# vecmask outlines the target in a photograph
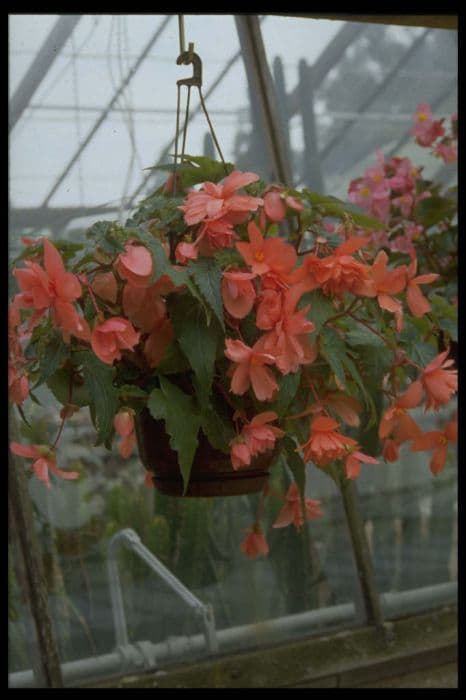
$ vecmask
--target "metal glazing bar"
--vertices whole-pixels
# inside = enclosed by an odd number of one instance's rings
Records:
[[[84,140],[80,145],[51,189],[44,200],[42,206],[46,206],[81,155],[84,150],[90,142],[101,125],[104,121],[126,87],[134,76],[140,66],[164,30],[171,19],[172,15],[168,15],[162,22],[151,38],[146,46],[123,80],[116,92],[86,136]]]
[[[366,111],[384,91],[390,83],[398,74],[404,63],[413,55],[426,39],[431,30],[429,29],[415,39],[409,48],[400,58],[385,77],[381,83],[372,91],[358,108],[358,113]],[[354,119],[345,122],[343,127],[320,152],[319,157],[322,162],[341,140],[343,136],[347,135],[348,131],[354,124],[358,123],[359,115],[357,114]]]
[[[286,145],[280,123],[273,80],[268,65],[258,17],[254,15],[235,15],[235,20],[245,62],[246,71],[252,94],[257,95],[260,103],[260,116],[263,123],[263,131],[272,162],[275,176],[284,184],[292,185],[292,171],[286,155]]]
[[[82,16],[78,15],[62,15],[57,21],[45,40],[24,77],[15,92],[10,102],[9,119],[9,132],[13,129],[56,58],[59,54],[61,49],[68,39]]]
[[[313,86],[315,90],[323,81],[329,72],[334,68],[345,52],[349,45],[356,41],[366,28],[364,25],[349,24],[345,24],[330,42],[312,65],[313,77]],[[299,83],[296,87],[290,94],[287,99],[287,108],[289,119],[298,112],[300,105],[300,86]]]

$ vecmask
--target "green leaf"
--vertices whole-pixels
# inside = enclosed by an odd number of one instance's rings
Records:
[[[365,382],[362,378],[358,368],[348,354],[346,354],[342,359],[343,364],[360,390],[361,394],[370,413],[370,424],[375,423],[377,417],[376,408],[371,394],[368,390]],[[376,388],[380,390],[379,387]]]
[[[282,417],[287,411],[290,405],[295,397],[299,387],[301,378],[301,368],[297,372],[284,375],[279,382],[279,391],[274,401],[270,403],[269,410],[276,412],[279,417]]]
[[[314,290],[311,292],[307,292],[302,296],[298,306],[302,308],[310,304],[310,309],[307,314],[307,318],[314,323],[317,333],[320,333],[326,321],[337,313],[331,299],[325,295],[319,290]]]
[[[432,305],[432,314],[438,326],[449,335],[450,338],[456,343],[458,339],[458,308],[453,304],[448,303],[444,298],[436,295],[430,296],[430,301]]]
[[[445,219],[451,218],[456,212],[457,208],[457,204],[455,200],[437,196],[434,196],[424,199],[417,203],[414,210],[414,218],[419,222],[427,229]]]
[[[216,252],[213,257],[218,263],[222,269],[231,265],[240,266],[245,263],[243,259],[238,250],[231,248],[225,248],[217,251]]]
[[[119,407],[118,389],[112,384],[115,373],[115,368],[102,362],[90,351],[83,351],[76,354],[76,359],[82,366],[84,385],[89,393],[92,411],[91,415],[97,431],[97,438],[96,445],[105,443],[110,436],[113,428],[113,419]]]
[[[153,271],[150,282],[152,283],[159,279],[164,273],[173,281],[175,285],[179,285],[186,284],[188,277],[186,270],[177,270],[173,268],[167,256],[160,240],[140,228],[135,229],[131,229],[133,233],[133,237],[137,237],[147,248],[151,254],[153,263]]]
[[[139,387],[135,385],[123,385],[119,387],[119,394],[121,401],[125,401],[129,399],[147,399],[148,393]]]
[[[194,280],[203,297],[216,316],[224,332],[225,332],[224,318],[221,291],[222,270],[216,260],[212,258],[199,258],[198,260],[189,262],[188,269],[189,273]]]
[[[406,317],[404,328],[399,337],[401,342],[404,346],[407,356],[413,361],[423,367],[427,366],[434,358],[438,353],[438,347],[434,338],[428,343],[420,340],[420,334],[417,328],[411,321],[409,317]]]
[[[158,373],[166,375],[181,373],[190,370],[190,364],[186,357],[181,350],[178,342],[173,341],[167,348],[163,357],[157,368]]]
[[[41,337],[37,345],[37,355],[39,363],[39,375],[35,385],[37,386],[48,380],[54,373],[65,361],[69,356],[69,346],[65,344],[60,333],[53,331],[49,335]]]
[[[99,247],[112,255],[116,255],[125,251],[124,243],[129,239],[129,235],[125,235],[124,230],[115,221],[98,221],[89,228],[86,233],[86,237],[92,241],[94,247]]]
[[[344,341],[343,341],[335,330],[330,328],[324,328],[320,337],[320,351],[330,366],[333,372],[341,384],[345,385],[345,372],[343,362],[346,355],[346,349]]]
[[[57,400],[63,405],[69,403],[70,372],[74,369],[70,368],[57,369],[45,382]],[[79,406],[85,406],[89,405],[91,398],[89,393],[87,387],[82,384],[77,384],[75,380],[72,390],[71,402]]]
[[[148,402],[148,407],[151,414],[155,419],[161,419],[165,421],[165,428],[170,437],[170,445],[173,450],[177,451],[180,469],[183,479],[185,493],[187,488],[194,457],[198,444],[198,434],[201,424],[201,419],[197,411],[192,397],[186,394],[164,377],[160,377],[160,389],[155,389],[151,392]]]
[[[377,348],[388,348],[381,338],[361,325],[358,325],[345,334],[346,341],[352,346],[373,346]]]
[[[201,407],[206,405],[211,392],[217,348],[224,335],[216,321],[208,326],[202,308],[190,295],[184,294],[170,296],[168,300],[169,315],[173,324],[177,340],[184,354],[188,360],[195,373],[199,390],[199,400]]]
[[[194,156],[184,155],[182,163],[177,166],[177,173],[181,180],[182,184],[185,188],[189,188],[196,184],[206,181],[217,183],[234,170],[234,165],[230,163],[225,164],[227,172],[225,174],[225,168],[222,163],[211,159],[205,156]],[[163,170],[173,172],[173,164],[162,164],[149,168],[145,170]]]
[[[342,201],[335,197],[321,194],[303,188],[301,196],[305,196],[313,206],[318,207],[323,216],[330,216],[342,219],[348,216],[359,226],[371,229],[384,229],[385,225],[376,219],[363,214],[351,204]]]
[[[232,424],[220,416],[218,412],[209,406],[202,412],[201,423],[202,430],[213,448],[217,449],[229,455],[230,449],[229,444],[235,436],[235,433]]]
[[[345,369],[359,388],[362,397],[366,405],[369,409],[372,421],[376,421],[376,413],[373,399],[366,386],[366,382],[362,378],[358,368],[349,355],[347,347],[343,339],[338,335],[334,329],[329,328],[325,328],[320,338],[320,344],[321,354],[324,356],[338,380],[344,385],[346,384]],[[382,353],[381,348],[377,347],[375,353]],[[367,346],[369,348],[374,346]]]

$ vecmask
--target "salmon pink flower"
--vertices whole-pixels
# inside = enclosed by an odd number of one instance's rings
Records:
[[[266,215],[269,220],[275,223],[280,223],[286,215],[286,206],[281,195],[280,191],[274,190],[270,190],[264,194],[263,198],[264,202],[264,210]]]
[[[361,404],[355,399],[342,392],[332,392],[327,394],[322,402],[324,405],[330,408],[348,425],[352,427],[358,427],[360,424],[359,414],[362,410]]]
[[[356,450],[352,450],[347,456],[345,460],[345,470],[347,478],[352,480],[357,478],[359,476],[361,469],[361,462],[366,463],[375,464],[379,464],[378,460],[375,459]]]
[[[236,271],[224,271],[223,275],[221,288],[223,303],[229,314],[235,318],[240,319],[244,318],[252,309],[256,296],[256,290],[251,280],[255,278],[255,274],[251,273]]]
[[[257,327],[263,330],[268,330],[272,329],[281,317],[282,309],[282,292],[272,289],[263,289],[258,298],[258,303],[256,315],[256,323]]]
[[[426,395],[426,410],[432,409],[438,411],[441,406],[449,402],[454,393],[456,393],[458,388],[458,371],[450,368],[455,364],[453,359],[446,360],[449,351],[447,350],[434,358],[424,370],[422,374],[421,379]]]
[[[225,220],[221,219],[217,220],[207,220],[200,225],[199,234],[195,244],[199,244],[199,250],[204,255],[212,255],[216,250],[227,247],[233,247],[233,241],[238,238],[232,225]]]
[[[133,243],[126,243],[125,248],[126,252],[119,255],[116,262],[116,269],[120,277],[128,282],[134,287],[139,287],[143,288],[148,286],[153,270],[153,266],[152,257],[149,251],[142,245],[137,245]]]
[[[121,317],[113,317],[94,327],[91,337],[91,347],[98,358],[103,362],[107,364],[112,364],[116,360],[121,360],[121,349],[132,350],[139,341],[140,337],[140,333],[136,331],[129,321]]]
[[[407,269],[407,280],[406,301],[411,312],[415,317],[419,318],[431,310],[431,305],[423,295],[418,286],[422,284],[429,284],[436,280],[440,276],[436,273],[432,273],[416,276],[417,264],[417,260],[414,256]]]
[[[93,292],[105,301],[115,304],[117,300],[118,287],[116,279],[113,273],[109,271],[110,272],[99,273],[94,276],[91,286]]]
[[[402,303],[398,300],[394,299],[392,295],[399,293],[406,287],[406,268],[404,265],[392,270],[387,270],[388,257],[385,251],[381,250],[377,255],[372,266],[369,270],[369,274],[373,284],[373,289],[369,296],[376,296],[379,306],[384,309],[394,313],[398,332],[402,331],[402,320],[403,310]]]
[[[267,411],[256,415],[251,421],[242,428],[241,434],[252,456],[265,452],[274,448],[275,442],[277,438],[283,437],[284,431],[275,426],[267,424],[278,419],[277,413],[271,411]]]
[[[269,549],[265,536],[258,524],[255,524],[253,527],[247,530],[248,534],[240,546],[241,550],[251,559],[256,558],[259,554],[265,557],[268,555]]]
[[[184,219],[187,226],[192,226],[199,223],[205,219],[213,220],[227,217],[228,221],[233,224],[239,223],[251,211],[256,211],[263,203],[263,199],[245,195],[234,194],[237,190],[259,180],[259,176],[249,172],[234,171],[226,177],[222,184],[215,184],[211,182],[204,182],[200,190],[190,190],[184,203],[179,209],[184,212]]]
[[[62,329],[65,341],[69,341],[70,334],[86,340],[89,340],[89,328],[87,323],[77,312],[72,303],[81,296],[81,287],[76,276],[66,271],[60,253],[48,239],[44,239],[43,243],[44,253],[44,263],[45,271],[37,262],[25,261],[26,269],[14,269],[13,274],[16,278],[21,291],[16,297],[16,303],[19,308],[34,308],[37,312],[35,323],[50,309],[53,323]]]
[[[385,462],[396,462],[399,458],[399,447],[398,443],[390,439],[386,439],[383,444],[383,449],[382,454]]]
[[[302,507],[301,496],[296,482],[292,482],[286,495],[286,500],[273,525],[274,528],[282,528],[287,526],[292,523],[298,531],[303,526],[304,522]],[[321,517],[322,513],[320,507],[322,502],[309,498],[304,498],[306,520],[312,520]]]
[[[262,233],[254,222],[249,222],[248,229],[249,243],[241,241],[236,243],[236,247],[247,264],[256,275],[264,275],[265,273],[272,272],[284,278],[291,273],[297,261],[297,255],[295,249],[281,238],[275,237],[264,239]]]
[[[348,292],[358,295],[366,295],[371,291],[368,282],[368,267],[352,258],[352,254],[370,241],[370,237],[352,237],[345,241],[336,248],[333,254],[321,259],[312,266],[314,275],[324,294],[333,297],[342,297],[344,293]],[[309,262],[315,263],[317,261],[313,260]]]
[[[146,340],[143,347],[143,353],[148,363],[149,367],[155,368],[159,365],[163,358],[167,349],[174,339],[174,329],[170,318],[163,318],[151,331]]]
[[[199,252],[195,244],[186,242],[180,242],[176,247],[175,252],[175,256],[177,261],[182,264],[187,264],[190,260],[194,260],[198,258]]]
[[[392,438],[398,445],[417,436],[421,431],[418,425],[410,415],[405,411],[416,407],[420,402],[419,383],[413,382],[405,393],[396,399],[394,403],[385,411],[380,421],[378,433],[381,440],[392,436]]]
[[[339,424],[331,418],[324,416],[318,416],[312,419],[310,426],[310,439],[303,445],[299,448],[304,450],[304,458],[306,462],[311,461],[320,466],[324,466],[336,459],[339,459],[347,453],[349,447],[356,447],[358,442],[337,432]]]
[[[8,385],[9,399],[14,403],[19,405],[26,399],[29,394],[29,382],[27,376],[23,373],[18,371],[17,369],[10,360],[8,363]]]
[[[314,324],[305,317],[311,306],[296,311],[295,308],[304,290],[309,288],[305,280],[292,286],[283,293],[283,303],[280,320],[276,323],[273,329],[258,340],[256,345],[264,352],[272,354],[275,358],[275,363],[279,370],[284,374],[297,371],[300,365],[311,364],[317,356],[317,348],[309,342],[308,334],[315,330]]]
[[[134,412],[130,409],[122,409],[114,416],[114,428],[116,432],[122,439],[119,443],[118,448],[120,455],[124,458],[128,458],[131,454],[136,443],[136,439],[134,421]]]
[[[262,401],[271,400],[278,387],[271,371],[264,366],[275,362],[275,358],[271,355],[257,350],[256,345],[251,348],[239,340],[226,339],[226,343],[225,356],[236,364],[233,371],[231,379],[231,391],[236,394],[241,395],[245,393],[251,385],[258,400]]]
[[[149,333],[163,321],[167,314],[166,304],[160,293],[160,285],[157,281],[154,285],[145,288],[135,287],[127,283],[123,289],[122,302],[124,313],[133,324],[144,333]]]
[[[448,449],[448,442],[457,442],[457,419],[446,425],[443,431],[431,431],[423,433],[415,438],[411,444],[410,451],[416,451],[433,450],[432,458],[430,463],[430,467],[432,474],[437,475],[442,471],[445,465]]]
[[[32,465],[32,469],[37,478],[44,482],[49,489],[50,487],[49,474],[49,470],[61,477],[68,480],[78,479],[80,473],[73,471],[63,471],[56,466],[56,456],[54,450],[45,445],[25,445],[15,442],[10,442],[10,450],[16,455],[34,460]]]
[[[231,449],[230,456],[232,464],[234,470],[237,470],[250,464],[252,456],[249,448],[244,442],[238,441],[236,438],[231,444]]]

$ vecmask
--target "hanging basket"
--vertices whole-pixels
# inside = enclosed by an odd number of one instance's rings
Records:
[[[250,465],[234,471],[229,456],[211,446],[204,434],[200,430],[199,437],[199,445],[194,458],[187,491],[183,495],[183,481],[178,462],[177,452],[171,449],[165,427],[164,421],[154,419],[146,408],[135,420],[137,438],[140,457],[146,469],[152,473],[154,486],[165,495],[196,497],[234,496],[259,492],[265,487],[269,477],[269,470],[277,454],[277,449],[271,450],[254,458]]]

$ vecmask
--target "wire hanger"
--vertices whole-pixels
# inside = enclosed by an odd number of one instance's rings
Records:
[[[173,175],[173,194],[176,194],[177,183],[176,177],[178,162],[182,163],[185,153],[187,130],[189,119],[190,96],[192,87],[197,87],[199,94],[200,102],[209,126],[210,132],[225,170],[225,174],[228,174],[226,164],[211,121],[207,110],[202,92],[202,61],[198,54],[194,52],[194,43],[190,42],[187,51],[185,46],[184,18],[182,14],[178,14],[178,21],[180,53],[176,60],[177,65],[193,65],[193,73],[191,77],[177,80],[177,87],[176,131],[175,138],[175,149]],[[187,96],[182,140],[181,155],[178,154],[181,90],[182,85],[187,88]]]

